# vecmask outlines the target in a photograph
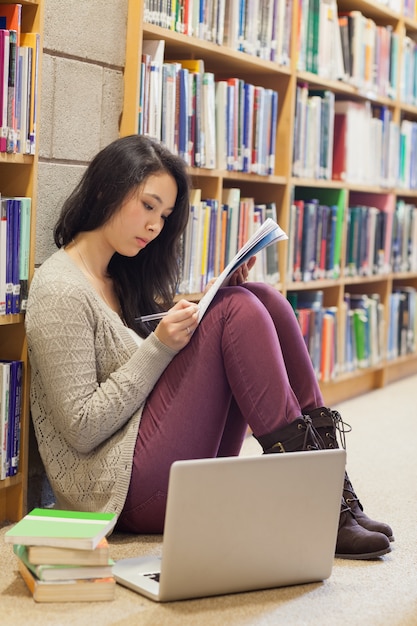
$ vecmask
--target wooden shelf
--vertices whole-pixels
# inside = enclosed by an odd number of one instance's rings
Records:
[[[18,474],[0,481],[0,521],[18,521],[26,511],[28,465],[29,411],[29,379],[30,375],[24,324],[24,313],[0,316],[0,359],[23,360],[22,408],[20,438],[20,454]],[[30,278],[34,273],[34,251],[36,212],[37,165],[38,155],[14,154],[0,153],[0,193],[5,196],[28,196],[32,197],[31,210],[31,239],[30,262]],[[42,39],[43,11],[43,0],[18,0],[22,6],[22,32],[39,32]],[[0,0],[1,5],[6,2]]]
[[[190,169],[196,187],[206,185],[205,190],[220,193],[222,188],[233,185],[240,186],[245,195],[251,194],[256,198],[268,196],[276,201],[279,222],[284,229],[288,226],[290,201],[294,189],[331,190],[345,194],[345,202],[348,202],[350,194],[355,192],[388,195],[412,199],[417,198],[417,190],[389,189],[371,185],[356,185],[334,180],[299,179],[291,175],[295,96],[296,84],[304,82],[317,88],[332,90],[337,97],[369,102],[389,107],[398,120],[404,114],[417,119],[417,107],[362,90],[347,82],[325,79],[309,72],[297,72],[295,58],[295,34],[292,39],[292,57],[288,68],[238,51],[143,22],[143,1],[129,0],[128,32],[133,36],[127,40],[125,102],[121,126],[121,135],[137,132],[140,54],[143,39],[165,39],[165,57],[168,61],[180,58],[203,58],[207,71],[213,71],[216,77],[237,76],[251,82],[266,81],[279,91],[280,115],[277,133],[280,149],[277,159],[276,171],[283,175],[266,177],[216,170]],[[360,291],[361,287],[368,293],[372,290],[379,292],[386,304],[394,283],[417,285],[416,273],[387,274],[353,277],[342,274],[338,280],[318,280],[307,283],[286,281],[286,241],[280,247],[281,282],[277,286],[285,295],[291,291],[324,289],[326,305],[341,305],[345,290]],[[358,370],[321,385],[327,403],[332,404],[384,385],[397,378],[417,372],[417,354],[390,361],[384,361],[376,367]],[[364,0],[338,0],[339,11],[359,10],[380,25],[390,25],[400,37],[417,32],[417,22],[388,9],[381,3]],[[294,2],[293,35],[297,26],[296,4]],[[197,301],[201,294],[190,294],[189,298]]]

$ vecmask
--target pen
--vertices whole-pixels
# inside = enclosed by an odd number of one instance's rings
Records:
[[[166,311],[164,312],[160,312],[139,317],[141,318],[136,318],[136,322],[137,321],[139,320],[143,322],[161,319],[166,316],[169,312],[170,311]]]

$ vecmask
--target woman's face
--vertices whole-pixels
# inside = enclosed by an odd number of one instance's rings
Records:
[[[169,173],[161,172],[148,177],[142,185],[123,203],[121,207],[103,227],[108,242],[115,251],[122,255],[130,257],[137,255],[149,243],[159,235],[164,225],[165,221],[173,211],[177,196],[178,188],[175,180]]]

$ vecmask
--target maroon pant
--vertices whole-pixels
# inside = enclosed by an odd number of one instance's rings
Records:
[[[134,455],[131,481],[125,505],[118,523],[119,530],[138,533],[162,533],[163,529],[170,466],[176,460],[238,455],[249,425],[256,437],[268,434],[291,422],[309,409],[324,405],[310,358],[291,305],[277,290],[264,284],[248,283],[243,286],[222,288],[218,293],[187,346],[177,354],[161,376],[145,404]]]

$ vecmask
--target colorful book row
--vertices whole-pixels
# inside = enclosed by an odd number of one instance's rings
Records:
[[[230,261],[258,227],[269,217],[276,221],[276,204],[257,204],[254,199],[241,197],[239,188],[223,189],[221,204],[216,199],[202,199],[201,189],[193,189],[190,207],[190,218],[183,238],[180,263],[181,277],[179,293],[201,293],[209,281],[220,274]],[[254,267],[251,271],[251,279],[275,284],[279,280],[278,267],[278,248],[272,245],[259,253]]]
[[[10,476],[17,474],[18,468],[20,449],[20,436],[22,389],[23,362],[18,360],[13,360],[9,361],[0,361],[0,474],[0,481]]]
[[[293,3],[289,0],[211,0],[168,0],[164,2],[157,0],[146,0],[144,4],[144,21],[187,35],[192,36],[269,60],[277,62],[282,65],[288,65],[290,56],[290,39]]]
[[[31,205],[31,197],[2,197],[0,201],[1,216],[0,223],[0,315],[18,313],[26,309],[28,291],[29,269],[30,239]]]
[[[343,182],[392,188],[417,189],[417,123],[403,118],[400,124],[393,120],[393,110],[386,106],[348,100],[335,100],[334,93],[328,90],[322,91],[310,89],[307,84],[298,84],[296,93],[292,174],[297,177],[342,181]]]
[[[381,303],[379,294],[355,294],[345,293],[343,305],[340,310],[335,306],[324,306],[324,294],[322,290],[290,292],[287,296],[294,309],[318,380],[327,382],[345,373],[374,366],[381,362],[386,352],[384,345],[384,307]]]
[[[293,307],[318,380],[325,382],[334,379],[338,376],[340,368],[340,360],[338,352],[338,307],[325,307],[323,303],[323,290],[316,291],[292,291],[287,294],[288,299]]]
[[[399,37],[390,25],[379,25],[372,19],[364,15],[358,10],[339,12],[336,0],[300,0],[297,39],[297,70],[311,72],[327,79],[347,81],[365,93],[385,97],[395,98],[397,94],[398,80],[397,72],[399,53]]]
[[[347,218],[347,237],[345,274],[349,276],[366,276],[390,272],[417,272],[417,207],[413,204],[407,203],[400,198],[393,207],[393,197],[385,197],[378,198],[386,203],[380,204],[380,208],[360,204],[348,207]]]
[[[138,129],[139,134],[148,134],[162,140],[174,154],[178,154],[191,166],[247,172],[266,175],[274,173],[278,109],[278,93],[274,90],[249,84],[238,78],[216,81],[214,73],[205,71],[203,60],[181,60],[177,62],[164,62],[164,40],[144,41],[141,68]]]
[[[331,180],[333,172],[334,119],[335,119],[335,94],[328,90],[310,90],[307,84],[298,84],[296,91],[296,98],[294,122],[294,133],[292,175],[298,177]]]
[[[385,357],[389,360],[417,352],[417,291],[413,286],[395,288],[389,299],[389,322],[387,340],[385,336],[386,324],[385,307],[378,293],[362,294],[345,292],[343,305],[340,311],[336,308],[323,305],[323,290],[291,292],[287,296],[294,309],[318,379],[325,382],[335,378],[341,374],[377,366]]]
[[[34,154],[36,142],[38,74],[40,47],[40,35],[36,33],[21,33],[22,11],[22,4],[0,4],[0,152]]]
[[[384,106],[372,106],[371,101],[359,102],[343,100],[336,102],[335,108],[333,157],[333,179],[349,183],[388,187],[401,186],[401,168],[406,158],[401,141],[401,126],[393,120],[392,110]],[[377,159],[374,155],[380,155]]]
[[[294,199],[290,208],[290,220],[287,265],[287,280],[297,282],[302,281],[306,282],[319,279],[336,279],[340,276],[341,266],[341,249],[344,211],[342,203],[329,205],[322,203],[317,199],[306,200]]]
[[[415,353],[417,350],[417,292],[415,288],[409,286],[395,288],[393,292],[390,296],[389,304],[390,314],[390,322],[388,330],[388,336],[387,359],[391,360],[400,356]]]
[[[377,365],[384,358],[386,353],[384,332],[385,328],[385,308],[378,293],[366,294],[346,293],[344,297],[343,322],[344,334],[341,354],[344,372],[350,372],[360,369],[367,368]]]

